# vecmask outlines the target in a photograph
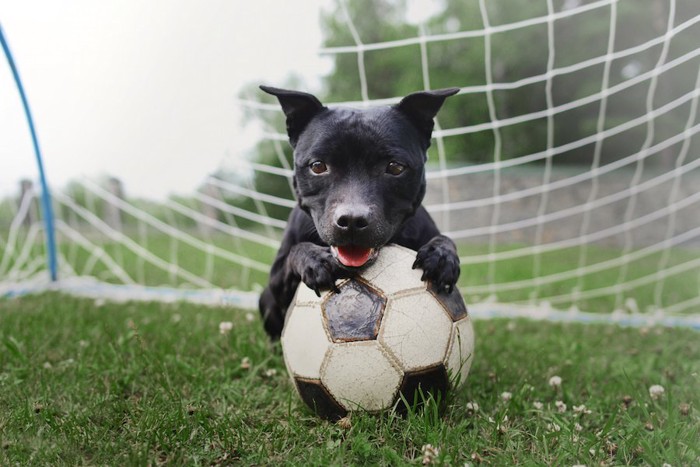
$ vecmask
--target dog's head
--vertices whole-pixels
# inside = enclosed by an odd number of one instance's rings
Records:
[[[361,110],[346,108],[327,108],[312,94],[261,86],[264,91],[277,97],[285,114],[289,139],[294,151],[294,186],[300,207],[310,215],[322,240],[330,245],[335,256],[345,267],[359,267],[369,261],[397,232],[405,220],[415,213],[425,193],[425,175],[424,166],[434,124],[433,120],[446,98],[458,92],[457,88],[413,93],[404,98],[396,105]]]

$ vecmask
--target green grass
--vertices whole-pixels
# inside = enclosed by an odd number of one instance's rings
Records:
[[[663,252],[657,252],[641,256],[625,265],[626,272],[621,271],[622,266],[614,266],[597,272],[556,281],[542,285],[537,295],[545,298],[566,295],[572,296],[572,290],[587,291],[608,288],[620,282],[620,273],[624,272],[625,283],[648,276],[655,277],[662,260],[667,268],[700,258],[700,250],[687,248],[675,248],[669,250],[665,261]],[[489,275],[488,263],[463,264],[460,285],[464,290],[477,285],[488,289],[488,285],[516,282],[575,270],[579,262],[580,248],[567,248],[542,254],[539,274],[534,275],[534,255],[499,261],[495,264],[493,280]],[[691,271],[669,276],[664,281],[661,305],[668,306],[697,297],[700,284],[697,273]],[[610,313],[618,306],[614,292],[576,301],[566,300],[554,304],[555,308],[566,309],[574,304],[584,311]],[[655,282],[635,286],[624,292],[624,297],[633,298],[639,310],[644,311],[656,305],[655,295]],[[622,248],[587,245],[587,265],[617,260],[623,252]],[[498,299],[503,302],[528,302],[534,289],[533,283],[513,290],[504,290],[498,293]],[[484,245],[460,245],[460,255],[465,256],[486,254],[489,248]],[[499,245],[496,251],[505,251],[524,247],[524,245]]]
[[[245,267],[221,256],[211,254],[166,234],[149,232],[143,235],[131,228],[125,235],[156,258],[210,282],[217,287],[250,290],[256,284],[265,284],[268,274],[268,265],[271,265],[277,251],[271,247],[229,235],[215,234],[206,237],[195,231],[181,231],[186,235],[218,249],[262,264],[262,270]],[[197,287],[173,272],[168,267],[164,268],[146,259],[129,248],[105,236],[84,231],[82,235],[92,243],[89,249],[83,245],[59,236],[58,247],[60,255],[59,268],[67,266],[77,275],[93,276],[107,283],[123,284],[123,280],[111,270],[95,249],[100,247],[135,283],[151,286],[174,286]],[[34,258],[45,256],[45,246],[41,237],[37,237],[31,245],[24,266]],[[8,266],[14,265],[24,245],[20,243],[15,249]],[[0,259],[2,259],[5,245],[0,242]],[[27,230],[19,233],[20,238],[26,236]]]
[[[163,234],[150,232],[143,236],[131,231],[131,238],[157,257],[210,282],[217,287],[247,290],[259,290],[267,281],[267,266],[263,266],[261,270],[250,269],[220,257],[216,257]],[[459,285],[469,301],[475,302],[487,298],[491,290],[488,284],[506,284],[575,270],[581,253],[579,248],[567,248],[541,254],[539,274],[535,274],[535,258],[530,255],[499,261],[492,267],[486,262],[466,262],[463,266]],[[574,290],[587,291],[608,288],[621,281],[621,265],[580,276],[576,276],[544,284],[537,290],[537,299],[560,296],[567,298],[554,304],[555,308],[566,309],[574,304],[584,311],[610,313],[621,305],[614,293],[606,293],[596,297],[578,300],[575,304],[569,298]],[[194,286],[185,279],[177,277],[172,271],[155,266],[122,245],[104,237],[98,236],[92,240],[103,249],[136,283],[154,286]],[[627,282],[648,276],[654,277],[662,263],[668,268],[700,258],[700,250],[688,248],[672,248],[665,259],[663,251],[647,254],[627,264],[623,279]],[[64,240],[59,245],[63,257],[78,275],[92,275],[106,282],[121,283],[121,279],[113,274],[103,262],[94,260],[93,253],[76,244]],[[272,247],[262,246],[251,241],[220,234],[214,234],[201,240],[215,247],[256,261],[264,265],[271,264],[276,252]],[[698,274],[683,272],[665,278],[660,305],[666,307],[698,297]],[[633,298],[639,310],[644,311],[656,305],[655,284],[643,283],[624,292],[622,298]],[[617,260],[623,252],[621,248],[588,245],[586,249],[587,265]],[[501,290],[496,294],[499,301],[509,303],[530,301],[535,288],[531,282],[515,289]],[[485,255],[490,251],[488,245],[461,244],[458,251],[462,257]],[[497,253],[525,247],[511,244],[497,246]],[[31,257],[43,255],[43,245],[38,238]],[[479,293],[470,293],[476,287],[481,289]],[[188,232],[196,237],[198,232]]]
[[[156,257],[185,270],[220,287],[250,289],[254,283],[262,284],[267,280],[267,266],[261,271],[241,266],[237,263],[213,254],[208,254],[193,246],[163,234],[152,234],[142,237],[133,234],[131,238]],[[188,285],[187,280],[178,277],[170,271],[157,266],[118,243],[101,237],[98,243],[132,279],[141,284],[153,286],[172,285]],[[187,232],[204,243],[223,251],[267,265],[271,264],[276,253],[274,249],[247,240],[219,234],[206,238]],[[85,274],[85,268],[90,262],[91,252],[72,243],[65,243],[60,246],[64,256],[78,274]],[[110,271],[103,262],[97,262],[89,273],[107,282],[121,283],[121,280]]]
[[[315,417],[300,403],[284,370],[280,351],[267,343],[257,317],[250,322],[242,310],[148,303],[104,304],[52,294],[0,301],[0,465],[300,464],[307,465],[422,464],[421,447],[429,443],[439,449],[435,464],[543,465],[694,464],[700,463],[700,340],[696,331],[676,329],[638,329],[593,325],[565,325],[518,321],[476,321],[476,359],[465,387],[451,393],[444,412],[438,415],[432,405],[403,419],[390,413],[375,416],[354,414],[348,426],[325,422]],[[648,387],[661,384],[666,392],[659,400],[650,399]],[[217,331],[220,321],[234,321],[234,329],[225,336]],[[550,387],[547,380],[557,374],[564,382],[558,390]],[[575,414],[572,407],[584,404],[591,414]],[[561,414],[555,405],[562,400],[568,408]],[[469,401],[480,406],[474,413],[467,409]],[[240,363],[246,356],[252,364],[247,370]],[[501,397],[502,392],[513,393],[507,403]]]

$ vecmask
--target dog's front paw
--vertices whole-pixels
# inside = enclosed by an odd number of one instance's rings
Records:
[[[413,265],[413,269],[419,268],[423,270],[422,281],[430,281],[437,290],[444,290],[451,293],[460,275],[460,263],[454,243],[448,238],[439,234],[418,250],[415,261]]]
[[[320,296],[322,290],[336,290],[335,280],[343,276],[343,271],[336,261],[333,257],[328,247],[323,247],[310,243],[305,242],[295,245],[292,249],[288,258],[288,264],[297,274],[303,283],[313,290]]]

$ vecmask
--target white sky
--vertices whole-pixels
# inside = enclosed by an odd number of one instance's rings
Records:
[[[189,193],[227,157],[238,157],[254,142],[249,131],[244,131],[235,99],[242,85],[252,82],[280,85],[291,72],[301,76],[312,88],[329,65],[315,54],[321,42],[318,15],[323,0],[286,1],[282,0],[235,1],[231,0],[99,0],[0,0],[0,22],[14,55],[32,109],[50,183],[57,187],[78,176],[114,175],[122,179],[130,196],[162,197],[172,192]],[[0,196],[16,193],[19,178],[37,179],[36,164],[21,103],[4,56],[0,54]]]

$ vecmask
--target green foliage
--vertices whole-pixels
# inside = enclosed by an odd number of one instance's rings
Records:
[[[423,57],[419,43],[364,51],[361,57],[356,53],[339,53],[332,55],[333,69],[323,80],[319,97],[332,102],[362,100],[361,61],[369,99],[396,98],[423,88],[484,86],[487,82],[486,62],[490,59],[492,82],[497,83],[514,83],[525,78],[546,75],[551,52],[553,70],[607,55],[612,17],[616,28],[613,51],[624,50],[662,36],[666,32],[670,3],[665,0],[620,1],[617,5],[594,9],[556,20],[552,25],[553,49],[549,51],[547,22],[490,34],[488,38],[483,34],[458,39],[427,41]],[[512,89],[492,91],[495,119],[504,120],[547,110],[547,86],[551,85],[551,103],[554,107],[601,93],[606,63],[602,63],[563,73]],[[547,16],[547,1],[488,0],[483,13],[478,0],[441,2],[440,10],[423,23],[424,34],[431,37],[463,31],[480,31],[486,26],[497,27]],[[645,114],[647,95],[653,85],[653,108],[657,108],[692,90],[697,72],[698,58],[662,73],[654,85],[650,79],[609,96],[605,119],[608,128]],[[346,2],[347,10],[359,38],[364,45],[420,37],[420,26],[407,21],[407,3],[402,0],[353,0]],[[547,146],[547,117],[542,117],[500,127],[501,160],[544,151]],[[555,147],[590,136],[596,132],[601,101],[598,97],[594,102],[556,113],[553,122],[553,143]],[[451,98],[438,117],[441,128],[459,128],[491,121],[487,91],[464,93]],[[490,161],[494,156],[495,132],[490,129],[444,138],[445,152],[449,161],[460,164]],[[662,52],[663,43],[610,63],[608,88],[656,68]],[[352,46],[356,43],[339,0],[321,16],[325,47]],[[638,151],[648,132],[644,123],[604,141],[600,162],[609,162]],[[690,106],[686,105],[654,120],[653,144],[681,132]],[[696,25],[672,37],[665,64],[696,48],[700,25]],[[594,145],[588,145],[559,156],[556,163],[592,163]],[[694,0],[679,0],[676,4],[675,26],[700,13],[700,3]],[[260,146],[257,159],[276,164],[268,148]],[[553,12],[560,12],[573,3],[559,0],[553,2]],[[672,148],[651,160],[664,165]],[[266,124],[281,130],[285,126],[266,117]],[[423,76],[422,59],[427,60],[427,78]],[[574,2],[579,7],[594,0]],[[487,58],[487,40],[491,52]]]
[[[418,45],[407,46],[382,50],[365,52],[363,60],[367,75],[367,94],[370,99],[374,99],[401,96],[423,88],[420,50]],[[359,36],[363,43],[378,43],[418,36],[418,28],[414,25],[408,24],[405,19],[406,1],[373,0],[368,2],[359,1],[347,2],[348,11]],[[334,101],[355,100],[362,100],[358,57],[356,53],[344,53],[333,56],[334,64],[333,70],[324,80],[325,93],[327,98]],[[354,40],[338,1],[334,9],[321,15],[321,22],[325,38],[323,46],[328,47],[354,45]]]

